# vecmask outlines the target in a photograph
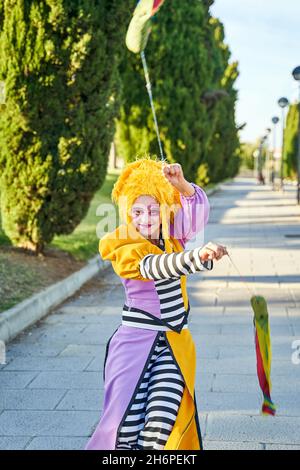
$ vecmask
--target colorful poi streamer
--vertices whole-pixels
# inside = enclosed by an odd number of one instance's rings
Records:
[[[276,407],[272,401],[270,393],[271,393],[271,363],[272,357],[271,340],[269,318],[266,299],[263,296],[253,295],[247,284],[243,279],[239,270],[233,261],[229,254],[228,255],[229,259],[247,288],[251,295],[250,301],[254,314],[253,320],[254,330],[255,344],[257,367],[257,373],[259,384],[263,394],[262,414],[275,415]]]

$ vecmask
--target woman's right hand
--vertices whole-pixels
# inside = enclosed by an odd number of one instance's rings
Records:
[[[200,249],[199,254],[202,263],[208,260],[214,260],[212,259],[220,260],[224,255],[228,254],[226,247],[221,245],[210,242],[204,246]]]

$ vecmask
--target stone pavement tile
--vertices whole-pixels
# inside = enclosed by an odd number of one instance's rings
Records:
[[[59,307],[52,313],[46,317],[45,321],[51,320],[52,316],[56,319],[62,319],[66,316],[67,318],[87,316],[91,315],[96,317],[102,314],[105,303],[98,303],[95,305],[88,304],[84,306],[82,305],[76,305],[74,298],[71,299]],[[90,303],[90,298],[87,302]]]
[[[45,437],[34,437],[26,447],[26,450],[83,450],[90,437],[72,437],[50,436]]]
[[[276,334],[273,334],[273,332],[274,328],[272,327],[271,333],[271,337],[272,345],[277,346],[286,346],[290,347],[291,344],[295,337],[293,333],[293,329],[292,328],[290,329],[292,333],[289,335],[282,335],[280,332]]]
[[[245,307],[243,308],[237,308],[237,310],[229,313],[224,312],[223,318],[220,320],[223,326],[232,325],[244,325],[246,326],[253,325],[253,313],[250,309],[250,307]]]
[[[292,349],[293,341],[295,340],[295,336],[294,338],[291,342],[286,344],[287,345],[279,345],[273,344],[272,349],[273,358],[277,358],[279,360],[292,360],[292,354],[296,351]]]
[[[300,317],[295,317],[290,320],[292,330],[295,336],[297,336],[300,340]]]
[[[281,289],[282,288],[287,288],[291,293],[292,298],[297,302],[299,301],[299,288],[300,276],[295,276],[287,275],[285,276],[279,275],[279,280]]]
[[[298,290],[296,291],[295,289],[291,289],[291,294],[295,302],[296,309],[300,307],[300,291]]]
[[[31,441],[31,437],[29,436],[0,436],[0,450],[21,450],[25,449],[26,445]]]
[[[280,376],[284,375],[289,377],[293,375],[298,373],[299,377],[300,375],[300,364],[298,368],[297,369],[297,365],[293,364],[292,360],[281,360],[276,357],[273,356],[271,370],[271,377],[273,377],[276,375]]]
[[[65,349],[65,343],[58,342],[54,342],[46,345],[41,343],[42,344],[25,344],[21,342],[12,342],[7,345],[7,358],[22,357],[54,357],[58,355],[62,351]]]
[[[43,334],[38,338],[34,340],[30,339],[25,340],[26,343],[35,341],[46,346],[50,345],[55,342],[59,342],[67,347],[67,345],[71,343],[84,344],[105,344],[110,335],[107,335],[106,328],[103,328],[102,334],[92,328],[86,331],[86,329],[94,325],[85,326],[81,324],[82,331],[80,332],[73,331],[73,324],[72,326],[68,326],[68,330],[63,333],[59,333],[50,330]],[[111,322],[110,329],[116,329],[119,323],[120,322],[116,322],[116,324],[112,323]]]
[[[92,360],[92,361],[85,370],[88,371],[97,371],[101,372],[103,371],[105,355],[103,351],[103,354],[100,355],[100,354]]]
[[[300,318],[300,308],[298,307],[294,308],[292,307],[288,307],[287,309],[288,313],[288,316],[292,318],[293,317]]]
[[[263,401],[263,397],[257,382],[257,389],[255,393],[241,392],[243,393],[231,392],[214,392],[202,391],[197,397],[197,401],[199,410],[205,412],[211,412],[215,411],[228,412],[231,414],[255,415],[259,415]],[[273,402],[276,407],[276,416],[289,416],[300,417],[300,405],[298,392],[279,393],[273,389],[271,394]]]
[[[88,344],[84,345],[80,344],[69,344],[68,346],[63,349],[59,355],[59,357],[70,356],[76,356],[74,357],[83,356],[87,356],[98,357],[102,352],[104,347],[103,344]]]
[[[218,441],[206,440],[206,438],[203,442],[203,449],[206,450],[263,450],[264,448],[263,444],[262,444],[258,442],[238,442]]]
[[[276,442],[282,444],[286,443],[300,445],[300,417],[283,417],[261,416],[254,416],[234,415],[229,413],[215,412],[208,414],[208,416],[205,439],[221,441],[236,441],[240,442],[247,441],[267,443],[272,443]]]
[[[252,318],[254,313],[252,307],[250,303],[250,295],[248,295],[248,304],[243,307],[238,307],[226,306],[224,310],[224,316],[233,319],[234,316],[241,316],[241,318]],[[270,319],[277,317],[283,319],[288,317],[287,313],[287,309],[284,305],[277,307],[273,305],[268,305],[268,311]]]
[[[200,342],[196,342],[196,353],[197,361],[200,360],[205,360],[209,358],[216,359],[219,357],[220,353],[219,348],[214,346],[210,346],[209,344],[201,344]]]
[[[0,389],[0,409],[13,410],[50,410],[54,409],[66,393],[66,390],[59,390],[53,389],[49,390],[41,389],[30,389]]]
[[[298,445],[281,444],[277,444],[273,443],[275,444],[266,444],[265,449],[266,450],[300,450],[300,444]]]
[[[232,279],[232,276],[229,276],[228,282],[226,286],[225,286],[227,290],[228,289],[229,293],[232,290],[240,290],[244,289],[245,294],[245,296],[247,291],[249,297],[250,297],[250,293],[249,292],[245,287],[245,286],[244,282]],[[247,276],[244,275],[243,277],[249,286],[250,290],[251,289],[253,282],[253,278],[251,275]],[[256,287],[258,283],[256,281],[255,283]],[[262,283],[260,284],[263,286],[266,284]],[[278,286],[279,288],[279,283]]]
[[[246,333],[246,328],[241,335],[238,331],[234,333],[234,326],[232,332],[228,331],[228,334],[213,334],[207,335],[197,332],[193,333],[193,338],[198,344],[207,345],[218,347],[229,346],[227,347],[248,346],[254,344],[254,329],[249,329]],[[290,351],[292,342],[297,338],[293,335],[286,335],[274,334],[272,329],[271,334],[272,334],[271,338],[272,348],[274,352],[283,350]]]
[[[292,392],[291,391],[287,392],[280,392],[275,388],[273,386],[272,393],[272,399],[276,407],[276,416],[295,416],[300,417],[300,407],[299,394],[299,390]]]
[[[53,388],[60,389],[79,389],[81,388],[86,389],[99,389],[101,385],[102,380],[98,372],[69,372],[67,371],[57,372],[48,371],[39,373],[35,379],[30,383],[29,388],[36,388],[49,389]]]
[[[58,410],[77,410],[92,411],[92,410],[100,412],[103,404],[103,399],[104,393],[103,389],[99,390],[93,389],[88,389],[87,388],[80,390],[69,390],[65,395],[56,408]]]
[[[207,277],[209,276],[203,277],[203,278],[200,285],[199,286],[195,285],[189,279],[189,287],[194,291],[198,290],[202,292],[205,291],[208,295],[211,289],[212,290],[213,290],[227,287],[228,283],[228,279],[226,275],[222,276],[214,276]]]
[[[223,358],[249,358],[254,361],[256,358],[254,339],[253,340],[249,342],[245,342],[245,345],[220,345],[219,348],[219,357],[222,361]]]
[[[221,325],[216,322],[214,323],[210,322],[210,323],[199,322],[193,318],[189,322],[189,328],[193,336],[199,334],[204,335],[215,335],[215,336],[221,333]]]
[[[241,393],[239,394],[235,392],[229,393],[203,391],[197,395],[197,403],[199,411],[210,413],[214,411],[229,412],[232,414],[245,414],[254,415],[259,413],[262,405],[262,396],[258,393]]]
[[[289,376],[274,374],[273,373],[271,378],[272,382],[272,388],[273,392],[275,390],[279,393],[293,393],[300,390],[300,371],[299,367],[295,366],[294,365],[295,373],[292,375],[291,373]]]
[[[202,373],[208,372],[216,374],[247,374],[256,374],[256,361],[255,352],[251,356],[233,357],[229,357],[214,359],[208,359],[197,361],[197,372]],[[295,372],[295,365],[293,365],[291,361],[272,361],[272,376],[276,374],[279,375],[289,375]]]
[[[195,385],[195,389],[197,393],[202,393],[211,391],[212,387],[213,379],[214,379],[213,374],[212,374],[208,372],[206,373],[201,375],[196,373]]]
[[[217,295],[217,305],[222,306],[228,307],[243,306],[248,306],[251,295],[246,289],[221,289]],[[265,297],[268,306],[282,307],[283,306],[290,307],[295,306],[295,302],[290,292],[286,289],[280,288],[276,289],[264,288],[256,289],[256,295],[261,295]]]
[[[216,305],[217,297],[218,296],[214,293],[206,294],[208,293],[202,293],[202,292],[198,290],[193,290],[195,291],[190,292],[189,297],[190,302],[192,303],[196,303],[196,302],[203,307],[207,306],[210,307]]]
[[[115,305],[112,305],[112,302],[109,302],[110,305],[105,305],[102,312],[104,315],[108,315],[112,317],[115,317],[120,318],[122,314],[122,309],[124,302],[119,302]]]
[[[106,318],[104,323],[100,325],[90,324],[86,326],[83,332],[88,338],[97,338],[98,336],[102,336],[108,339],[115,331],[121,324],[121,319],[116,319],[116,321],[112,320],[111,317],[106,317]]]
[[[75,436],[77,437],[89,435],[95,422],[95,413],[91,411],[19,411],[4,411],[0,416],[0,428],[5,436],[22,436],[26,435],[35,436]]]
[[[37,377],[37,372],[21,371],[22,372],[8,371],[2,370],[0,374],[0,389],[5,388],[17,388],[22,389],[24,388],[33,381],[33,379]]]
[[[39,323],[21,333],[19,337],[23,344],[41,343],[42,341],[46,343],[58,341],[63,341],[67,340],[67,338],[76,333],[80,334],[86,326],[81,324],[72,325],[48,324],[41,324]]]
[[[250,331],[254,332],[253,321],[254,315],[248,312],[242,316],[234,315],[236,316],[224,315],[224,320],[221,320],[222,326],[222,331],[225,334],[240,328],[241,333],[246,330],[248,334]],[[269,317],[269,322],[272,333],[273,331],[273,327],[277,335],[280,336],[282,331],[286,336],[293,336],[292,321],[287,317],[279,317]]]
[[[235,325],[230,322],[222,326],[222,335],[233,334],[233,333],[238,334],[249,336],[249,335],[253,335],[253,324],[252,319],[249,318],[249,322],[245,324],[241,325]],[[291,325],[287,323],[285,324],[276,324],[271,319],[270,322],[271,339],[277,335],[290,337],[293,336],[293,330]]]
[[[66,325],[75,323],[76,324],[99,324],[101,325],[105,323],[107,319],[107,315],[105,315],[98,309],[97,313],[79,313],[81,309],[79,309],[78,313],[69,312],[67,313],[54,313],[48,316],[45,320],[41,322],[44,325],[56,324],[57,325]],[[111,321],[111,317],[109,316],[109,321]],[[96,307],[91,307],[94,309]]]
[[[88,366],[91,361],[91,357],[86,357],[82,356],[80,357],[63,357],[47,358],[25,357],[18,357],[14,359],[6,366],[5,370],[18,371],[22,371],[24,370],[29,371],[33,370],[38,371],[57,370],[80,371],[84,370]]]
[[[193,336],[195,343],[201,345],[205,345],[217,347],[227,346],[231,347],[240,346],[247,346],[253,343],[253,334],[246,334],[242,335],[238,334],[229,334],[225,335],[221,334],[212,334],[208,335],[196,333]]]
[[[242,393],[259,393],[259,388],[257,376],[255,373],[251,374],[215,374],[211,391],[215,392],[219,392]]]
[[[206,431],[207,417],[208,416],[207,413],[203,413],[201,410],[198,410],[199,423],[200,425],[201,433],[202,437],[204,435]]]
[[[214,378],[212,387],[212,391],[221,392],[237,392],[241,393],[246,392],[250,392],[254,393],[259,391],[258,384],[258,379],[256,374],[217,374]],[[279,393],[293,393],[300,389],[300,375],[295,375],[288,378],[284,375],[278,375],[272,374],[271,378],[273,391],[275,390]]]
[[[199,320],[206,321],[211,321],[215,322],[215,321],[223,316],[224,309],[223,307],[207,306],[201,306],[201,303],[196,303],[190,302],[191,309],[190,314],[194,318],[199,318]]]
[[[289,320],[290,324],[296,327],[299,327],[300,325],[300,316],[289,316]]]

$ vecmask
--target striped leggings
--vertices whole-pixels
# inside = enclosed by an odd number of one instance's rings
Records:
[[[184,380],[173,359],[163,333],[160,336],[134,399],[126,416],[119,433],[119,437],[116,450],[162,450],[166,443],[174,425],[184,389]]]

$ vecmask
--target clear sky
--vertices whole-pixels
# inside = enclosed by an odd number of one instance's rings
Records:
[[[300,0],[216,0],[211,9],[211,13],[220,19],[225,29],[225,41],[229,46],[232,53],[231,61],[238,60],[240,75],[235,85],[239,93],[239,99],[236,109],[236,120],[238,125],[247,122],[247,127],[240,133],[242,141],[254,141],[264,133],[267,127],[272,127],[271,118],[275,115],[281,118],[281,109],[277,104],[278,99],[283,95],[294,103],[298,98],[298,86],[291,74],[292,70],[300,64]]]

